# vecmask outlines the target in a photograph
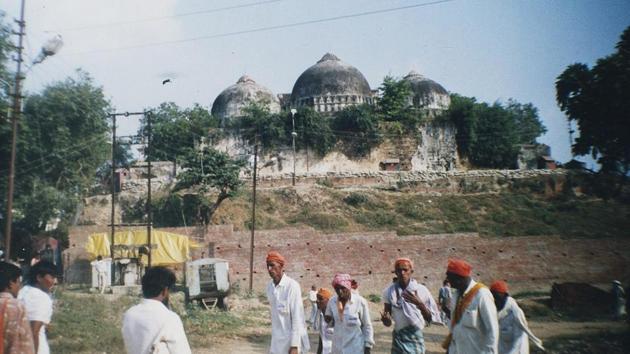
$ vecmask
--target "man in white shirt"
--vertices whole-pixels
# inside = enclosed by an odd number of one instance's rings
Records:
[[[498,317],[500,333],[499,336],[499,354],[529,354],[529,339],[533,342],[535,346],[541,350],[545,350],[540,339],[533,334],[529,328],[524,313],[513,298],[509,296],[507,283],[503,281],[499,280],[493,283],[490,288],[498,311]]]
[[[328,303],[325,314],[325,318],[329,325],[334,328],[332,351],[333,354],[370,354],[374,343],[374,337],[372,325],[367,302],[363,297],[352,292],[351,283],[351,278],[349,274],[337,274],[334,279],[332,284],[337,295],[332,297]]]
[[[315,285],[312,285],[311,289],[309,292],[308,298],[310,303],[311,303],[311,312],[308,323],[309,322],[312,326],[314,326],[317,316],[318,311],[317,310],[317,289]]]
[[[465,260],[451,259],[448,263],[446,276],[452,287],[456,290],[450,306],[454,310],[451,315],[450,333],[443,344],[444,349],[447,349],[449,354],[496,354],[498,350],[498,338],[499,332],[496,307],[490,290],[482,284],[474,281],[471,277],[472,267]]]
[[[21,289],[18,294],[18,299],[24,304],[26,311],[26,316],[30,324],[33,336],[34,347],[37,354],[49,354],[50,352],[46,334],[46,326],[50,324],[53,312],[53,302],[50,294],[57,280],[58,271],[55,265],[48,261],[43,260],[31,267],[28,276],[28,284]]]
[[[97,260],[93,262],[94,268],[97,273],[97,277],[98,287],[101,294],[105,293],[104,292],[106,283],[107,269],[108,265],[103,259],[101,255],[97,256]]]
[[[413,262],[408,258],[398,258],[394,264],[394,272],[397,277],[397,282],[391,284],[383,293],[384,309],[381,315],[381,321],[388,328],[394,321],[391,354],[406,353],[425,354],[425,349],[423,331],[424,327],[433,322],[440,323],[440,312],[435,301],[427,288],[412,278],[413,270]]]
[[[267,287],[267,297],[270,304],[270,308],[272,325],[272,334],[269,354],[290,354],[307,353],[310,348],[304,317],[304,310],[302,302],[302,297],[300,285],[294,280],[284,274],[285,258],[277,252],[272,251],[267,254],[266,261],[267,269],[271,279]]]
[[[451,297],[451,290],[449,282],[445,279],[443,282],[443,286],[439,289],[438,300],[438,305],[441,311],[440,312],[442,323],[446,326],[450,317],[451,311],[450,307]]]
[[[182,322],[177,314],[169,310],[167,306],[171,288],[175,285],[176,277],[172,271],[165,267],[157,266],[148,268],[141,281],[143,296],[141,303],[132,307],[125,312],[123,319],[122,332],[126,350],[128,354],[149,354],[154,353],[187,354],[191,353]]]
[[[334,328],[329,326],[329,324],[325,321],[324,316],[328,303],[333,294],[328,288],[320,288],[317,293],[317,304],[318,308],[317,319],[313,327],[319,332],[319,340],[317,354],[332,354],[332,341],[334,332]]]

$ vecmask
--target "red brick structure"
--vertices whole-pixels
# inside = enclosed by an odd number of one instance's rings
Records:
[[[514,292],[523,289],[550,289],[553,282],[577,282],[607,283],[613,279],[630,282],[630,239],[565,239],[555,236],[540,236],[493,238],[483,238],[473,234],[458,234],[407,236],[398,236],[393,232],[373,232],[326,234],[310,229],[265,230],[256,232],[254,260],[254,288],[259,291],[263,290],[269,279],[265,267],[265,255],[270,250],[277,250],[287,258],[287,273],[300,282],[305,289],[312,285],[329,287],[335,272],[349,272],[359,283],[359,291],[364,294],[378,294],[392,279],[392,264],[398,256],[410,257],[415,263],[415,278],[436,292],[443,279],[448,258],[455,257],[466,259],[473,265],[473,277],[487,284],[494,279],[503,279],[509,282]],[[197,250],[195,254],[211,255],[229,260],[231,283],[238,283],[242,289],[247,288],[249,275],[250,231],[235,232],[230,225],[210,226],[206,232],[196,228],[171,228],[167,231],[188,235],[211,246],[213,250],[203,249]],[[82,249],[89,233],[107,229],[92,226],[72,228],[69,243],[76,246],[65,251],[68,256],[63,258],[71,264],[87,257]]]

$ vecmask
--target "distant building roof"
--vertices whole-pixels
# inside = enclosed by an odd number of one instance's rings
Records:
[[[211,111],[212,114],[222,119],[237,117],[242,115],[242,109],[253,103],[265,103],[272,113],[276,113],[280,111],[280,104],[278,99],[270,90],[263,86],[258,84],[250,76],[244,75],[235,84],[230,86],[221,92],[214,101]]]

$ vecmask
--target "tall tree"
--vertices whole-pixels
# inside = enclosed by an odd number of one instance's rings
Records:
[[[261,147],[263,151],[270,151],[278,147],[289,145],[291,141],[290,130],[287,130],[287,115],[274,114],[269,111],[268,105],[263,102],[261,103],[253,103],[243,109],[243,116],[236,119],[231,127],[237,130],[242,138],[253,146],[255,139]],[[290,114],[288,118],[290,122]]]
[[[402,79],[397,79],[387,75],[379,89],[381,96],[378,101],[377,112],[381,117],[382,120],[387,121],[399,122],[408,130],[414,129],[422,120],[422,113],[412,105],[412,89],[409,81]]]
[[[208,147],[204,147],[197,151],[190,151],[182,161],[183,172],[177,175],[178,181],[172,192],[177,192],[184,189],[189,189],[201,196],[211,193],[217,193],[214,202],[206,203],[199,203],[197,213],[201,222],[207,225],[210,221],[213,214],[224,200],[235,195],[243,183],[239,178],[240,171],[245,164],[245,160],[235,160],[229,157],[227,154]]]
[[[151,156],[153,160],[176,161],[183,158],[201,142],[215,137],[218,120],[210,114],[208,110],[197,104],[190,108],[183,109],[171,102],[161,104],[156,108],[150,110],[152,117],[152,149]],[[146,127],[146,118],[143,118],[139,133],[140,135],[144,135]]]
[[[333,129],[339,140],[342,144],[342,149],[346,155],[356,157],[363,157],[368,155],[374,147],[378,146],[382,140],[379,128],[379,119],[370,106],[364,105],[346,107],[345,109],[336,113],[332,122]]]
[[[589,154],[600,163],[602,172],[617,174],[626,177],[630,171],[630,26],[624,30],[619,41],[616,46],[617,51],[609,56],[599,59],[595,66],[591,69],[585,64],[578,63],[570,65],[558,77],[556,83],[556,98],[561,110],[566,114],[568,121],[576,123],[579,133],[572,147],[573,153],[577,155],[585,155]]]
[[[301,150],[308,148],[312,149],[322,156],[329,152],[334,146],[336,141],[333,133],[331,129],[329,119],[323,116],[311,108],[306,106],[300,108],[295,116],[295,128],[298,135],[296,138],[296,147]],[[286,123],[286,130],[291,132],[291,115],[288,113]]]

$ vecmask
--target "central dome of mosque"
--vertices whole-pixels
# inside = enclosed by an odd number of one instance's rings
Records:
[[[314,65],[309,68],[301,74],[295,83],[291,95],[291,101],[295,103],[307,98],[327,96],[358,96],[367,97],[371,96],[371,90],[368,82],[361,72],[354,67],[341,61],[338,57],[331,53],[327,53]]]

